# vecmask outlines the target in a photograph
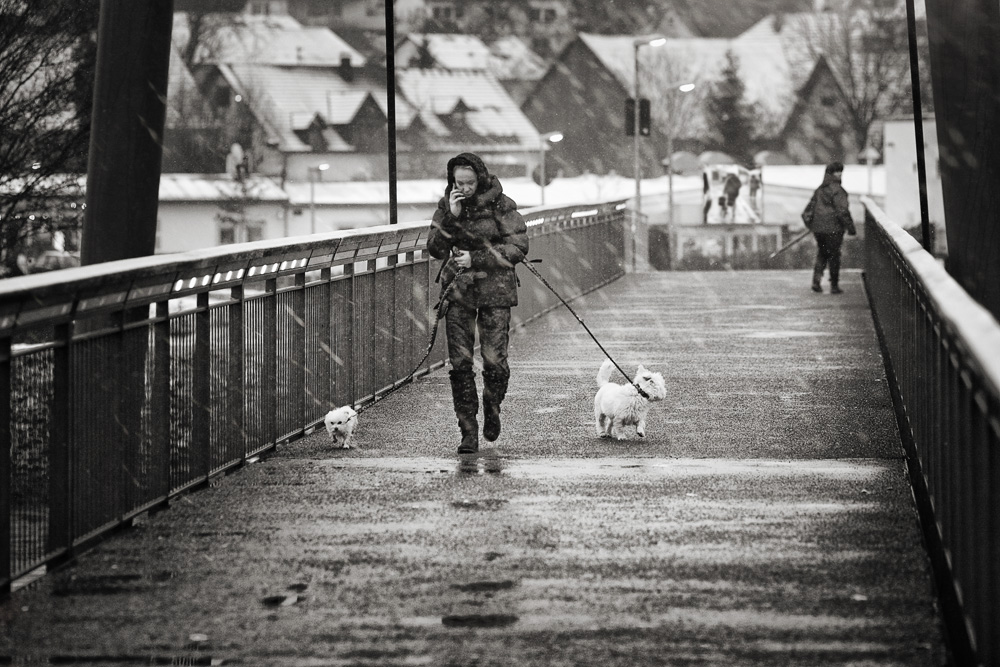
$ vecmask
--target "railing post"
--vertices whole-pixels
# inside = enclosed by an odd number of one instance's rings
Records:
[[[239,285],[231,288],[231,298],[233,302],[228,307],[228,333],[229,361],[227,369],[227,413],[231,418],[230,431],[238,436],[227,440],[230,443],[240,443],[240,452],[227,451],[227,457],[231,460],[237,458],[244,462],[247,454],[245,416],[244,412],[245,399],[244,368],[246,361],[246,344],[244,326],[244,287]]]
[[[208,292],[199,292],[197,296],[197,310],[195,316],[195,337],[194,356],[192,366],[193,388],[192,407],[192,479],[208,479],[211,471],[210,436],[211,400],[210,318]]]
[[[294,274],[294,289],[291,294],[292,322],[294,334],[291,338],[292,352],[293,357],[290,367],[295,376],[294,381],[297,386],[294,394],[302,397],[295,406],[290,406],[295,416],[294,428],[302,428],[306,421],[306,407],[305,403],[306,389],[306,364],[305,351],[307,331],[306,323],[305,290],[305,269]]]
[[[10,593],[12,568],[11,547],[11,490],[13,478],[12,474],[11,455],[12,440],[10,427],[11,409],[11,340],[9,336],[3,336],[0,340],[0,424],[9,425],[0,429],[0,597]]]
[[[276,443],[277,439],[278,396],[277,385],[277,347],[279,343],[279,333],[277,329],[277,312],[278,308],[277,287],[277,280],[272,278],[265,281],[265,291],[262,329],[266,337],[263,347],[264,361],[264,417],[265,421],[264,426],[265,441],[270,444]]]
[[[53,389],[51,419],[49,427],[48,486],[48,517],[47,554],[65,550],[69,551],[72,545],[72,521],[70,433],[71,416],[70,383],[70,373],[74,326],[68,323],[54,326],[54,338],[57,344],[53,352]]]
[[[334,400],[332,391],[333,365],[334,361],[332,327],[332,292],[335,286],[331,281],[332,271],[328,266],[320,270],[320,283],[323,287],[313,287],[325,296],[314,310],[316,314],[316,320],[312,325],[316,333],[316,349],[314,353],[317,361],[316,368],[312,371],[318,376],[313,384],[314,391],[323,393],[311,396],[314,404],[312,414],[318,413],[323,414],[333,406]],[[309,414],[307,412],[307,420],[311,421]]]
[[[154,491],[156,496],[168,497],[171,489],[170,470],[171,451],[170,434],[170,339],[169,302],[163,301],[155,303],[155,320],[153,324],[153,380],[151,388],[150,424],[151,434],[151,447],[154,459],[154,466],[152,471],[153,483],[158,486]]]

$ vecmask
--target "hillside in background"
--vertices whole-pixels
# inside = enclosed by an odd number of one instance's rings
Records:
[[[571,9],[575,29],[579,31],[612,34],[631,34],[648,32],[660,25],[671,9],[692,29],[696,36],[709,37],[735,37],[764,17],[777,12],[793,12],[809,10],[813,4],[812,0],[645,0],[638,2],[631,0],[574,0]]]

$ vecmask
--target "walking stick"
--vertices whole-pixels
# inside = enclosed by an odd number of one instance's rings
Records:
[[[811,230],[807,229],[806,230],[773,253],[769,255],[768,259],[772,259],[795,245],[811,234]]]

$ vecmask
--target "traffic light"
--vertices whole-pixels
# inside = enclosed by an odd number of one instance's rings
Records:
[[[650,100],[646,98],[641,98],[639,101],[639,131],[641,136],[650,136],[651,117]]]
[[[640,98],[639,103],[639,134],[642,136],[649,136],[651,129],[651,113],[650,100],[646,98]],[[635,136],[635,101],[632,97],[625,100],[625,132],[626,136]]]

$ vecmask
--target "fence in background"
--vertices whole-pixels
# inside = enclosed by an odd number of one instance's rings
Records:
[[[439,263],[426,256],[427,223],[411,223],[131,260],[6,280],[0,283],[0,408],[10,428],[0,430],[0,592],[8,592],[18,579],[46,565],[70,558],[102,535],[274,447],[310,432],[333,405],[371,403],[405,379],[426,351],[438,289],[434,282]],[[625,204],[612,203],[525,212],[531,246],[529,257],[544,260],[538,270],[569,299],[590,291],[623,275]],[[513,313],[521,324],[560,304],[556,298],[521,269],[520,304]],[[443,364],[447,357],[442,335],[418,375]]]
[[[931,559],[956,664],[1000,665],[1000,468],[1000,326],[987,310],[978,305],[909,234],[890,221],[871,200],[866,200],[866,284],[888,360],[887,367],[895,391],[893,397]]]

